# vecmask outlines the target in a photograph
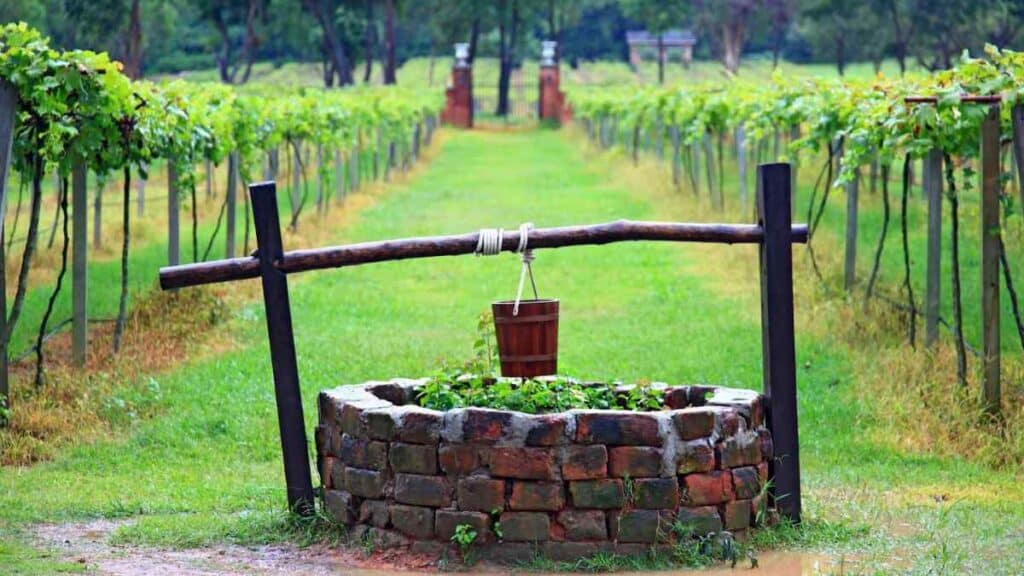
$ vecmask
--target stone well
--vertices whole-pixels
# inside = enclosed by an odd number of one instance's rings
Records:
[[[476,408],[436,411],[412,404],[418,389],[427,381],[399,379],[336,388],[320,393],[316,438],[318,461],[327,511],[361,538],[374,537],[379,546],[409,546],[415,551],[442,551],[460,524],[469,524],[479,533],[474,545],[483,548],[490,559],[527,559],[539,551],[554,559],[572,559],[599,552],[636,553],[686,535],[677,528],[689,527],[693,536],[721,530],[743,531],[752,525],[763,507],[761,489],[768,477],[773,441],[764,424],[763,397],[752,391],[702,386],[664,386],[664,411],[578,410],[544,415]]]

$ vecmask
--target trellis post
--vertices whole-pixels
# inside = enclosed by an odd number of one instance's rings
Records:
[[[87,167],[84,160],[76,160],[72,167],[72,306],[72,353],[74,364],[81,367],[85,364],[88,335],[87,316],[87,252],[88,248],[87,217]]]
[[[853,178],[846,184],[845,188],[847,199],[847,215],[845,237],[845,254],[844,287],[847,292],[851,291],[856,281],[856,265],[858,221],[858,204],[860,171],[859,167],[855,167]]]
[[[757,175],[757,201],[759,221],[765,233],[760,248],[760,273],[761,287],[763,383],[768,423],[774,442],[774,458],[769,464],[769,476],[775,480],[769,497],[781,514],[794,522],[800,522],[801,514],[800,472],[797,409],[792,262],[791,203],[791,168],[788,163],[759,165]]]
[[[262,182],[249,187],[252,206],[270,349],[276,401],[289,507],[299,514],[310,515],[315,509],[307,441],[305,430],[286,274],[276,268],[275,262],[283,257],[283,250],[275,182]]]
[[[928,207],[928,231],[925,310],[925,345],[930,348],[938,341],[939,314],[941,298],[941,247],[942,220],[943,162],[942,149],[934,148],[928,152],[924,174],[926,174]]]
[[[179,211],[180,207],[179,202],[179,188],[177,180],[177,172],[175,168],[173,158],[167,160],[168,188],[168,261],[169,265],[178,265],[180,262],[180,242]]]
[[[981,205],[982,269],[981,273],[982,289],[983,377],[983,404],[989,413],[998,413],[1000,409],[1000,206],[1000,128],[999,105],[992,105],[982,125],[981,148],[982,178]]]
[[[13,85],[0,78],[0,402],[9,407],[9,397],[7,339],[4,335],[7,333],[6,277],[5,269],[6,259],[3,236],[7,199],[7,184],[11,162],[13,138],[18,100],[18,92]]]
[[[233,258],[236,254],[237,193],[238,182],[239,158],[237,151],[232,151],[228,157],[228,177],[226,207],[226,258]]]

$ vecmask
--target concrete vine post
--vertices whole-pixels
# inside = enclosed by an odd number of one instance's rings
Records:
[[[178,178],[173,159],[168,159],[168,205],[168,261],[169,265],[176,265],[180,263],[180,207]],[[77,203],[74,210],[77,212]]]
[[[87,168],[84,161],[78,159],[72,167],[72,326],[72,353],[74,364],[80,367],[84,365],[86,360],[88,333],[87,318],[87,260],[88,242],[87,221],[88,203],[87,192]],[[175,265],[178,261],[172,261]]]
[[[239,157],[237,151],[233,151],[229,154],[228,161],[228,179],[226,203],[226,258],[232,258],[237,254],[236,247],[237,195],[239,168]]]
[[[925,172],[927,185],[928,213],[928,230],[925,309],[925,346],[930,347],[934,346],[938,339],[939,315],[941,296],[942,211],[943,203],[943,159],[941,149],[933,148],[926,157]]]
[[[844,289],[848,292],[852,290],[856,282],[856,271],[858,212],[860,169],[856,166],[852,180],[846,183],[845,188],[847,199],[847,205],[845,241]]]
[[[1000,117],[998,105],[992,105],[982,125],[981,144],[981,174],[982,178],[981,203],[981,257],[982,313],[983,403],[987,412],[994,414],[999,414],[1001,401],[1000,340],[1000,245],[1001,241],[1000,202],[1001,183],[1000,150]]]
[[[137,194],[136,203],[137,201],[137,216],[141,218],[144,216],[145,208],[145,201],[146,177],[145,178],[146,170],[146,166],[143,165],[138,172],[138,176],[136,180]]]

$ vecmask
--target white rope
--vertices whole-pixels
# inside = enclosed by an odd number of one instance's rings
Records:
[[[520,234],[517,252],[520,253],[523,265],[522,267],[516,299],[513,308],[513,316],[517,316],[527,273],[529,273],[530,279],[534,294],[535,299],[539,298],[537,289],[532,270],[531,264],[534,259],[533,251],[528,248],[528,243],[529,231],[534,228],[532,222],[522,223],[519,229]]]
[[[489,228],[479,230],[478,242],[475,251],[476,256],[484,255],[489,256],[499,254],[501,250],[503,239],[503,229],[499,228]]]

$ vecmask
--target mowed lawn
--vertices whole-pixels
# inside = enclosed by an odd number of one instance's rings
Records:
[[[28,469],[0,469],[0,538],[19,541],[30,523],[107,517],[136,519],[114,533],[116,541],[132,545],[194,546],[218,541],[263,542],[285,539],[283,478],[262,304],[253,302],[235,312],[229,328],[241,344],[228,353],[200,361],[185,360],[173,373],[155,376],[163,395],[161,415],[136,425],[117,440],[69,448],[56,459]],[[1024,493],[1012,472],[996,472],[965,462],[899,452],[885,438],[899,437],[899,430],[880,430],[868,399],[861,399],[849,374],[850,353],[826,338],[797,337],[807,531],[798,544],[832,556],[855,557],[865,571],[913,570],[923,573],[1018,573],[1024,564]],[[761,387],[759,304],[755,248],[640,243],[539,252],[534,267],[541,295],[561,298],[560,370],[569,375],[590,378],[722,384],[756,389]],[[336,235],[339,242],[464,232],[531,221],[538,227],[632,219],[674,219],[690,197],[653,189],[645,180],[630,180],[628,163],[614,154],[596,155],[581,139],[555,131],[489,132],[448,133],[440,154],[417,178],[393,188]],[[513,255],[484,258],[464,257],[391,263],[293,276],[291,297],[308,431],[316,422],[316,394],[320,389],[378,378],[428,375],[445,359],[459,361],[471,355],[478,317],[493,300],[514,297],[520,263]],[[803,321],[812,311],[797,303]]]

